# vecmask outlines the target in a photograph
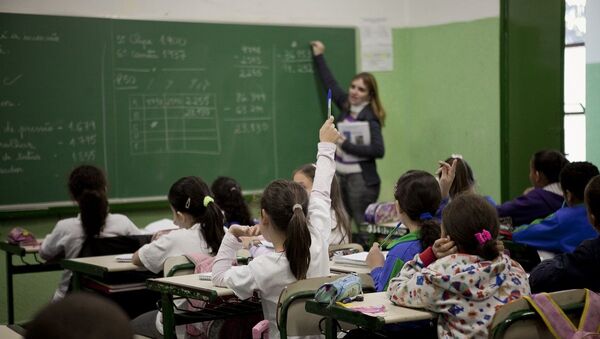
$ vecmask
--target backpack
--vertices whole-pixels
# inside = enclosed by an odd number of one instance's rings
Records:
[[[399,220],[399,215],[396,209],[395,202],[378,202],[369,204],[365,212],[365,222],[376,225],[386,223],[395,222]]]
[[[557,338],[600,338],[600,295],[585,288],[585,302],[579,323],[579,327],[575,326],[560,307],[554,301],[548,293],[541,293],[524,297],[540,316],[552,334]]]
[[[29,231],[20,227],[16,227],[11,229],[7,237],[7,240],[10,244],[22,246],[32,246],[37,245],[37,241],[34,235]]]

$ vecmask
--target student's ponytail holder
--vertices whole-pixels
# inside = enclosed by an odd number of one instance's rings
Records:
[[[208,195],[204,197],[203,202],[204,207],[207,207],[209,203],[214,202],[214,199]]]
[[[300,209],[301,211],[303,210],[302,205],[297,203],[296,205],[295,203],[292,209],[294,213],[296,209]]]
[[[422,213],[421,213],[419,217],[420,220],[429,220],[433,218],[431,214],[432,213],[426,212]]]
[[[486,242],[492,240],[492,238],[490,232],[485,229],[478,233],[475,233],[475,237],[480,244],[481,245],[483,246]]]

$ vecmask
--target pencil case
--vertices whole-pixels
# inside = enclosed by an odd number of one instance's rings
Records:
[[[395,202],[377,202],[369,205],[365,211],[365,222],[376,225],[379,224],[394,222],[399,220],[399,216],[395,206]]]
[[[7,237],[7,240],[10,244],[24,246],[32,246],[37,244],[37,241],[35,237],[32,233],[25,229],[20,227],[16,227],[11,229]]]
[[[355,273],[353,273],[342,277],[330,283],[324,284],[318,288],[315,294],[315,299],[317,302],[331,305],[338,301],[349,300],[363,294],[360,277]]]

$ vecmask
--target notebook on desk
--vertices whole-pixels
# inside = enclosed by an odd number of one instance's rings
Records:
[[[348,265],[367,266],[366,261],[369,252],[357,252],[359,253],[355,253],[341,256],[334,256],[333,260],[334,262],[339,264]],[[382,254],[386,257],[388,252],[383,250]]]

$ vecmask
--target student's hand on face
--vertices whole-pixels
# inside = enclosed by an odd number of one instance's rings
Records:
[[[454,242],[450,238],[446,237],[441,238],[436,240],[432,248],[433,252],[437,259],[439,259],[449,255],[457,253],[457,248]]]
[[[366,261],[367,266],[372,270],[373,269],[377,267],[381,267],[384,266],[385,260],[378,243],[376,241],[372,246],[367,256]]]
[[[325,50],[325,46],[322,42],[317,40],[318,41],[311,41],[310,43],[312,47],[312,49],[313,55],[317,56],[323,54]]]
[[[336,143],[341,137],[340,133],[338,132],[333,123],[334,117],[329,117],[322,126],[319,133],[320,140],[321,142],[325,142]]]
[[[439,183],[443,199],[449,196],[449,192],[455,177],[457,161],[453,159],[451,164],[447,163],[443,161],[439,161],[440,168],[438,169],[437,174],[441,173],[440,180],[439,178]]]

